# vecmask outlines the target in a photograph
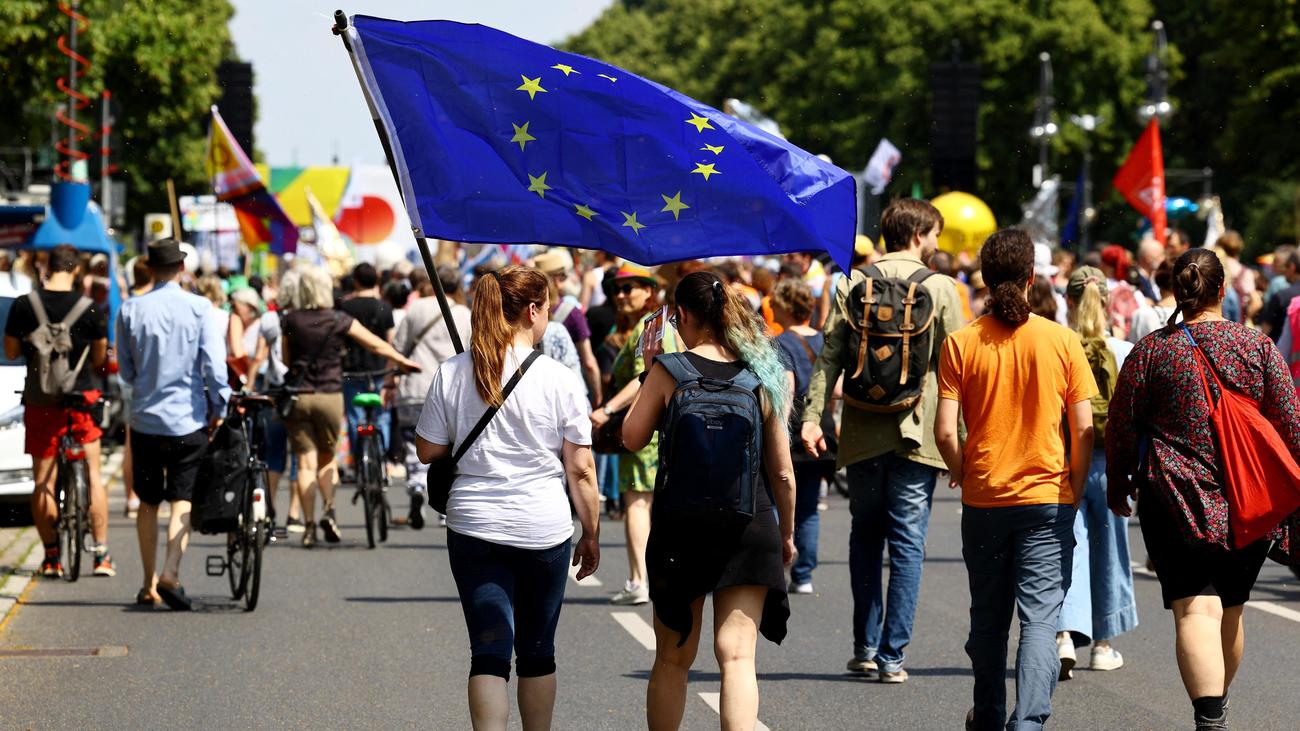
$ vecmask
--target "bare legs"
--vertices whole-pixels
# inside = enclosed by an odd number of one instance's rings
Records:
[[[1174,601],[1172,608],[1175,620],[1177,661],[1182,679],[1190,699],[1225,695],[1241,662],[1244,650],[1244,628],[1242,622],[1243,605],[1224,609],[1218,596],[1197,596]]]
[[[137,516],[137,531],[143,570],[143,589],[153,595],[157,582],[169,587],[179,586],[180,565],[190,537],[190,501],[172,501],[167,534],[167,545],[161,577],[155,575],[156,563],[158,506],[142,503]]]
[[[714,653],[722,672],[721,701],[720,705],[721,727],[725,731],[753,729],[757,721],[759,701],[755,665],[755,654],[758,630],[767,589],[759,586],[741,586],[722,589],[714,593]],[[687,677],[698,648],[703,601],[700,597],[691,607],[694,618],[692,633],[682,647],[677,647],[678,633],[667,628],[655,616],[656,656],[647,692],[647,721],[651,731],[676,730],[680,725],[685,706]]]
[[[298,484],[295,480],[289,484],[289,499],[287,512],[283,515],[287,518],[301,518],[301,499]],[[282,472],[268,471],[268,495],[271,505],[277,505],[276,500],[279,485],[283,476]]]
[[[647,573],[645,554],[650,531],[650,516],[654,493],[646,492],[625,492],[626,509],[624,517],[625,534],[629,564],[630,581],[645,586]]]
[[[102,478],[101,455],[101,443],[99,439],[82,445],[85,452],[88,471],[88,483],[90,501],[89,514],[93,538],[97,544],[106,544],[108,528],[108,507],[107,492]]]
[[[329,451],[315,451],[296,455],[298,469],[296,487],[300,501],[304,522],[315,523],[315,487],[321,495],[325,512],[334,507],[334,491],[337,472],[337,468],[333,453]]]
[[[509,709],[507,680],[493,675],[474,675],[468,679],[468,696],[472,725],[475,731],[502,731],[507,728]],[[554,673],[544,676],[518,679],[517,699],[523,731],[549,731],[551,724],[556,692],[556,677]]]
[[[56,461],[54,457],[45,458],[33,456],[33,469],[35,485],[30,502],[34,525],[43,544],[48,545],[55,544],[58,539],[53,524],[57,518],[57,504],[54,493],[54,485],[56,477]]]

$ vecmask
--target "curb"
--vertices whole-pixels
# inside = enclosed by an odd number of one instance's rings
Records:
[[[41,556],[41,541],[34,527],[28,526],[19,530],[18,535],[0,557],[0,566],[6,567],[7,574],[0,576],[0,634],[4,631],[24,596],[27,592],[39,568]]]

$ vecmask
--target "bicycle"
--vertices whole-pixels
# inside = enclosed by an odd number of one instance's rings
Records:
[[[241,507],[235,528],[227,533],[227,545],[225,558],[219,555],[207,557],[207,572],[209,576],[227,575],[232,598],[244,601],[246,611],[254,611],[259,600],[264,547],[272,540],[271,509],[268,505],[267,466],[262,457],[262,427],[258,415],[262,409],[274,407],[274,401],[268,396],[257,394],[236,394],[231,397],[230,418],[238,419],[241,430],[249,446],[247,464],[241,492]]]
[[[63,404],[67,417],[67,429],[60,438],[56,459],[56,483],[55,490],[58,513],[56,525],[63,564],[62,577],[69,582],[75,582],[79,578],[82,550],[91,531],[89,515],[89,475],[85,449],[73,436],[73,411],[90,412],[105,400],[89,401],[84,393],[75,393],[64,396]]]
[[[363,392],[352,398],[352,405],[364,409],[365,417],[356,427],[357,443],[351,446],[356,457],[356,491],[351,501],[354,506],[358,500],[362,502],[368,546],[374,549],[378,543],[387,541],[389,524],[392,512],[386,496],[388,477],[382,446],[380,442],[381,433],[377,424],[383,404],[381,394],[373,392]],[[365,380],[372,389],[376,381],[397,373],[394,369],[368,372],[346,372],[342,374],[344,379]]]

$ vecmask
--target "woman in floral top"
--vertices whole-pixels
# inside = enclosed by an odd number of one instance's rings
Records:
[[[1214,253],[1198,248],[1184,253],[1174,265],[1173,284],[1178,307],[1171,322],[1181,313],[1189,331],[1171,325],[1150,334],[1137,345],[1126,360],[1110,405],[1106,438],[1110,508],[1122,516],[1132,513],[1127,500],[1140,490],[1139,511],[1144,539],[1161,585],[1165,605],[1174,612],[1180,671],[1195,710],[1197,729],[1227,729],[1224,696],[1241,661],[1244,641],[1241,613],[1272,542],[1272,558],[1287,563],[1300,562],[1300,513],[1293,515],[1264,540],[1234,551],[1229,534],[1229,509],[1207,403],[1192,338],[1227,386],[1259,402],[1264,416],[1274,425],[1296,459],[1300,459],[1300,404],[1282,356],[1266,336],[1222,318],[1225,272]]]

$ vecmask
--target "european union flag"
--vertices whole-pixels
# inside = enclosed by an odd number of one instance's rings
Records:
[[[356,15],[347,31],[368,95],[388,135],[410,218],[427,235],[451,240],[499,243],[535,242],[604,250],[646,265],[699,257],[824,250],[847,269],[854,241],[856,210],[853,179],[848,173],[782,140],[663,86],[597,60],[562,52],[483,26],[444,21],[401,22]]]

